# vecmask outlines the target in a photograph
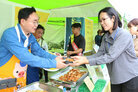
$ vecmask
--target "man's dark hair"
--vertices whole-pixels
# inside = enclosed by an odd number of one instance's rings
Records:
[[[45,32],[45,28],[41,25],[39,24],[37,27],[37,29],[42,29],[43,31],[43,35]]]
[[[74,25],[73,23],[71,27],[78,28],[80,27],[81,29],[81,24],[79,23],[74,23]]]
[[[22,19],[28,20],[27,19],[31,13],[32,15],[33,12],[37,12],[36,11],[34,7],[29,8],[28,7],[24,8],[20,9],[20,10],[18,14],[18,21],[20,24],[21,20]]]
[[[108,15],[110,19],[111,19],[114,15],[115,19],[113,27],[113,31],[114,30],[119,26],[120,27],[122,27],[122,24],[120,19],[119,16],[118,12],[113,8],[111,7],[105,7],[104,9],[100,10],[100,12],[98,14],[98,19],[100,23],[100,14],[103,12],[107,13],[107,15]],[[102,29],[104,32],[106,31],[102,28]]]

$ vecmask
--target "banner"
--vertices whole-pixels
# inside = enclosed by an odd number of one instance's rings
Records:
[[[86,40],[85,52],[91,51],[93,46],[93,34],[92,36],[93,32],[93,21],[89,19],[86,19],[85,17],[85,42]]]

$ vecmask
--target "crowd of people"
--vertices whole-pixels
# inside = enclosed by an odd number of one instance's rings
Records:
[[[30,8],[23,8],[19,10],[18,17],[18,24],[14,27],[9,28],[4,31],[0,43],[0,80],[10,78],[17,78],[17,85],[19,86],[4,89],[0,90],[0,92],[13,92],[20,88],[25,86],[36,81],[42,78],[42,72],[41,68],[59,68],[57,69],[65,68],[69,66],[79,66],[83,64],[90,64],[91,66],[95,65],[106,64],[109,72],[111,84],[111,92],[138,92],[138,84],[137,86],[138,80],[138,19],[136,18],[132,20],[128,23],[128,27],[130,32],[122,28],[122,24],[118,14],[116,10],[111,7],[107,7],[100,10],[98,14],[98,20],[100,24],[102,29],[97,31],[98,35],[95,38],[95,42],[99,47],[98,53],[86,57],[82,55],[85,50],[85,39],[80,32],[81,28],[81,23],[76,23],[72,24],[72,34],[70,38],[67,51],[67,55],[74,59],[73,63],[67,64],[64,63],[63,56],[56,56],[48,52],[48,46],[44,40],[43,35],[45,31],[44,27],[38,23],[39,18],[34,7]],[[44,71],[45,78],[45,82],[49,81],[48,80],[48,72]]]

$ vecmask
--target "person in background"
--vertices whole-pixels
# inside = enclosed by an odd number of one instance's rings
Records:
[[[48,51],[48,46],[46,42],[43,37],[42,37],[45,32],[45,28],[41,25],[39,24],[34,34],[33,34],[37,40],[37,41],[41,47],[42,48],[47,51]]]
[[[58,69],[67,67],[69,65],[67,65],[63,62],[65,62],[62,58],[64,57],[58,57],[49,53],[42,49],[36,40],[32,33],[34,33],[35,32],[38,25],[38,22],[39,18],[36,12],[35,8],[31,7],[32,8],[27,8],[27,7],[19,10],[18,17],[18,24],[14,27],[9,28],[4,31],[0,42],[0,79],[16,78],[17,79],[16,86],[14,87],[4,89],[0,90],[0,92],[14,92],[18,89],[26,86],[26,79],[27,65],[29,65],[33,67],[48,68],[58,68]]]
[[[102,29],[104,32],[105,33],[102,39],[102,42],[100,47],[97,53],[87,57],[83,56],[77,56],[71,57],[75,59],[75,61],[71,64],[68,65],[73,66],[78,66],[82,64],[90,64],[91,66],[95,65],[106,64],[107,66],[110,77],[111,85],[111,92],[138,92],[138,84],[137,86],[138,80],[138,59],[136,56],[133,41],[131,34],[127,31],[121,28],[122,26],[122,24],[119,18],[119,16],[115,9],[111,7],[105,7],[104,9],[100,10],[100,12],[98,14],[98,19],[102,28]]]
[[[95,44],[97,44],[100,48],[101,44],[102,38],[103,33],[102,30],[99,29],[97,32],[97,35],[95,37]]]
[[[138,56],[138,18],[135,18],[129,22],[128,25],[129,30],[132,35],[134,40],[134,45],[137,58]]]
[[[27,84],[29,84],[40,80],[40,78],[41,80],[43,76],[43,72],[42,69],[37,67],[33,67],[29,65],[28,64],[27,73]],[[43,26],[39,24],[36,29],[35,33],[32,34],[35,36],[35,37],[37,41],[42,49],[48,51],[48,47],[46,42],[44,41],[43,37],[42,37],[45,31],[44,27]],[[44,69],[45,82],[48,82],[48,72],[45,70]]]
[[[78,55],[82,55],[84,50],[85,50],[85,41],[84,37],[80,34],[81,26],[81,24],[79,23],[76,23],[72,24],[71,28],[72,26],[72,31],[73,35],[71,35],[69,43],[67,52],[67,56],[73,56]]]

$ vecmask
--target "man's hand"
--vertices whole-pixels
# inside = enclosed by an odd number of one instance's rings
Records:
[[[56,56],[61,56],[61,54],[56,52],[55,53]]]
[[[72,55],[72,51],[67,51],[67,56],[68,56]]]
[[[75,62],[74,60],[73,63],[68,64],[71,66],[79,66],[83,64],[89,64],[89,63],[88,59],[84,56],[75,56],[70,58],[74,58]]]
[[[66,61],[62,59],[64,58],[62,56],[58,56],[58,58],[57,56],[55,60],[57,61],[56,69],[57,67],[57,69],[66,68],[68,65],[64,63]]]
[[[83,49],[81,48],[78,49],[74,51],[67,51],[67,56],[69,56],[73,54],[75,54],[82,53]]]

